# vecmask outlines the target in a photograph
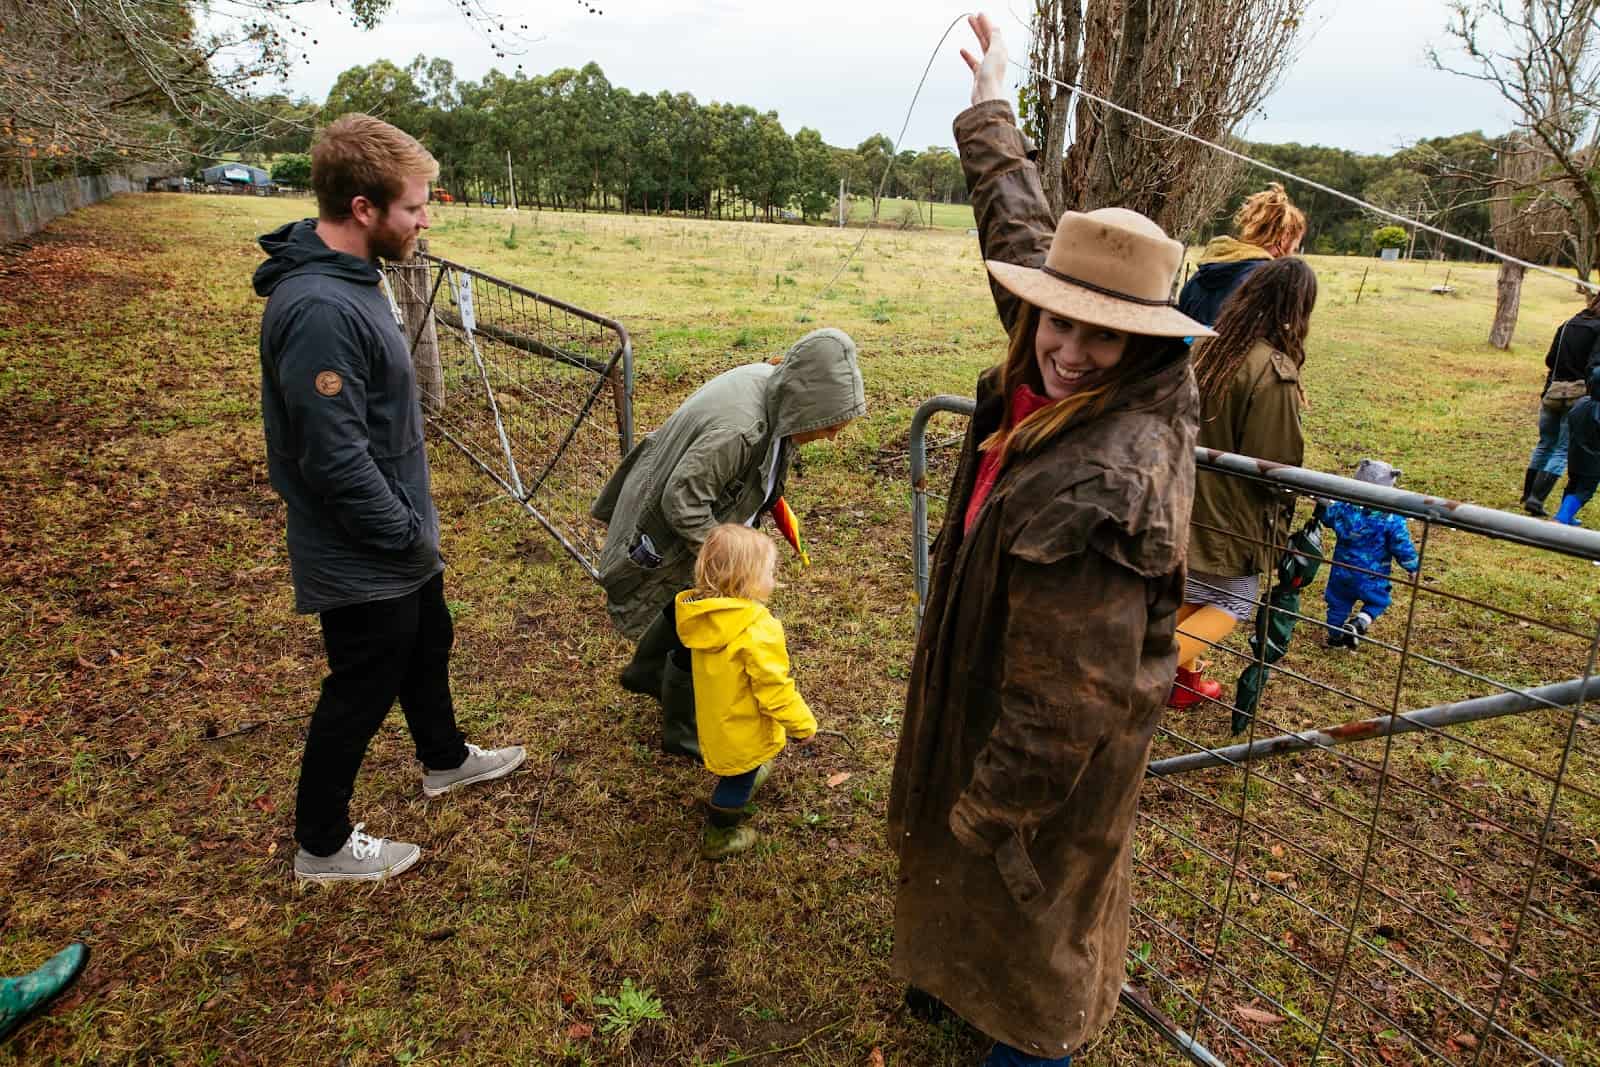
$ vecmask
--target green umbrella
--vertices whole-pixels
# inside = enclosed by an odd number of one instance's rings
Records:
[[[1319,504],[1307,524],[1292,535],[1276,569],[1276,579],[1266,603],[1258,610],[1254,631],[1249,642],[1254,661],[1239,677],[1231,731],[1237,736],[1250,725],[1270,672],[1266,666],[1276,662],[1286,654],[1300,610],[1300,591],[1313,580],[1320,569],[1322,544],[1319,528],[1324,507]]]

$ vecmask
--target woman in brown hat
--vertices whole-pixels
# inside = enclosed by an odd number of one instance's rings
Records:
[[[1143,216],[1120,208],[1066,214],[1055,225],[1003,91],[1005,51],[998,34],[982,16],[971,20],[985,55],[962,54],[974,72],[973,106],[956,118],[955,130],[1000,320],[1010,338],[1004,362],[983,374],[935,556],[888,807],[891,838],[900,860],[894,943],[894,968],[911,986],[907,1002],[924,1017],[949,1008],[996,1042],[985,1064],[1062,1064],[1106,1023],[1117,1005],[1128,935],[1132,829],[1150,741],[1171,683],[1194,473],[1198,401],[1182,338],[1211,332],[1176,310],[1169,298],[1184,249]]]

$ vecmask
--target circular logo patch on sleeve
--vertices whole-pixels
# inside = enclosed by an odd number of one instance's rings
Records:
[[[324,370],[316,375],[315,386],[318,392],[324,396],[329,397],[337,395],[342,390],[342,380],[338,374],[331,370]]]

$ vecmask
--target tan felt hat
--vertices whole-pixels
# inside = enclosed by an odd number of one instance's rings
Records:
[[[1023,300],[1059,316],[1133,334],[1166,337],[1215,337],[1214,331],[1178,311],[1171,297],[1172,284],[1184,257],[1183,244],[1169,238],[1156,223],[1136,212],[1120,208],[1104,208],[1086,213],[1068,211],[1060,219],[1043,267],[1034,268],[987,259],[987,270],[1000,285]]]

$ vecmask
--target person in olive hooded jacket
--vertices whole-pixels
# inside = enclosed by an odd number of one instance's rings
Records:
[[[622,674],[621,685],[630,691],[661,698],[664,685],[685,691],[668,700],[663,748],[697,758],[687,660],[676,634],[672,611],[675,594],[692,586],[697,552],[711,530],[725,522],[754,525],[779,499],[796,445],[831,439],[849,422],[865,413],[864,387],[853,340],[841,330],[823,328],[803,336],[780,359],[733,368],[705,384],[625,457],[591,508],[592,515],[609,526],[598,569],[609,613],[618,631],[639,643],[633,660]]]

